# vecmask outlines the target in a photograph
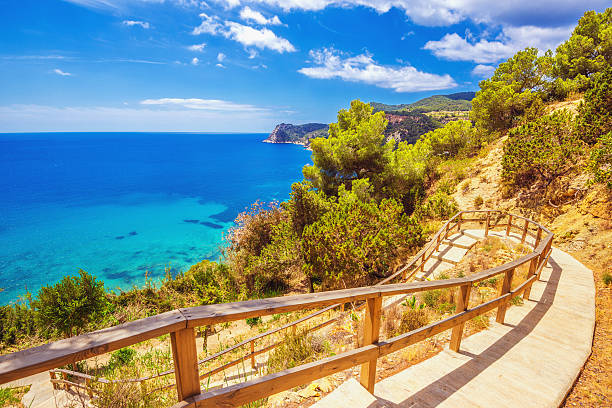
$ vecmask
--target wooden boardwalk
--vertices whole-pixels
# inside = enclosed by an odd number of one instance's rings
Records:
[[[595,291],[592,272],[565,252],[554,248],[548,264],[543,270],[540,281],[534,283],[529,300],[522,305],[508,308],[504,325],[495,323],[488,329],[463,339],[459,353],[446,349],[436,356],[377,383],[372,396],[355,380],[349,381],[313,406],[318,408],[339,406],[338,401],[350,402],[351,408],[369,407],[557,407],[561,404],[580,372],[583,365],[590,354],[595,321]],[[482,231],[469,231],[473,234],[482,235]],[[502,238],[503,233],[490,232]]]

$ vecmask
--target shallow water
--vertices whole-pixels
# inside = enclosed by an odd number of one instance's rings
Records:
[[[42,285],[56,282],[63,276],[84,269],[104,280],[108,289],[125,288],[144,282],[145,274],[155,279],[163,276],[165,267],[182,270],[203,259],[219,259],[223,233],[232,225],[237,214],[255,201],[283,200],[288,198],[291,184],[301,179],[301,167],[310,162],[310,153],[299,146],[261,143],[263,134],[54,133],[50,134],[0,134],[0,289],[0,305],[13,301],[28,290],[35,293]]]

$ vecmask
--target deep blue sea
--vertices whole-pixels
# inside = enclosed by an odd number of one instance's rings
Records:
[[[218,260],[225,231],[232,225],[237,214],[256,201],[284,200],[288,198],[291,184],[302,179],[301,168],[310,161],[310,152],[300,146],[262,143],[264,134],[102,133],[47,133],[43,134],[0,134],[0,289],[0,304],[14,302],[28,290],[34,294],[43,285],[54,283],[67,274],[74,274],[81,268],[104,280],[107,289],[125,288],[144,283],[145,273],[156,280],[164,275],[165,266],[181,271],[203,259]]]

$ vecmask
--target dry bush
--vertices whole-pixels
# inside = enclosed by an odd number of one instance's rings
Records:
[[[304,330],[294,332],[290,331],[286,332],[282,343],[271,352],[268,359],[268,369],[270,373],[276,372],[315,360],[317,354],[313,346],[313,336]]]
[[[387,309],[384,313],[384,331],[386,338],[390,338],[396,335],[401,322],[402,314],[398,306]]]
[[[401,333],[408,332],[419,328],[424,326],[428,324],[430,320],[427,311],[424,309],[412,309],[408,308],[402,315],[399,331]]]

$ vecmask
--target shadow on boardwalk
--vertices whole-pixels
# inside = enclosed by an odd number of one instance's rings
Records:
[[[513,328],[478,355],[463,351],[458,352],[472,359],[461,366],[436,380],[398,404],[377,396],[378,401],[370,404],[369,408],[382,407],[401,407],[436,406],[442,403],[479,375],[483,371],[501,358],[523,339],[529,335],[552,306],[557,290],[561,276],[562,268],[552,257],[548,260],[552,270],[541,297],[531,311],[515,326],[508,324],[503,325]]]

